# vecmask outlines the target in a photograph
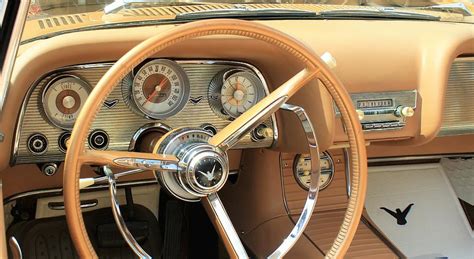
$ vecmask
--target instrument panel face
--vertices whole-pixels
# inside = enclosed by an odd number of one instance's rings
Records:
[[[189,99],[189,81],[185,71],[174,61],[162,59],[156,59],[148,62],[141,67],[133,78],[133,82],[129,90],[133,101],[132,104],[147,116],[153,119],[164,119],[179,113]]]
[[[89,139],[85,144],[86,148],[93,148],[90,143],[103,143],[105,137],[107,150],[128,150],[134,140],[134,136],[147,125],[159,123],[172,129],[182,127],[210,127],[217,131],[224,129],[238,114],[231,111],[243,111],[242,108],[230,109],[228,114],[225,110],[215,110],[215,96],[209,94],[213,86],[211,83],[216,76],[228,73],[232,77],[234,70],[256,81],[251,83],[243,82],[244,78],[239,75],[238,81],[241,85],[230,94],[238,99],[251,101],[252,105],[269,93],[264,78],[256,68],[246,63],[229,61],[189,60],[190,61],[154,59],[146,61],[127,76],[117,85],[105,100],[92,125],[90,134],[95,137],[93,141]],[[17,128],[12,163],[37,163],[57,161],[63,161],[65,154],[64,145],[79,111],[93,87],[87,86],[95,86],[113,63],[98,63],[61,68],[44,76],[31,88],[24,101]],[[256,141],[248,134],[233,148],[254,148],[271,147],[277,135],[276,123],[273,116],[263,123],[273,130],[275,136]],[[33,134],[41,134],[48,146],[44,152],[38,153],[31,152],[31,146],[28,140]],[[219,92],[217,102],[222,101],[223,83],[217,87]],[[52,89],[62,90],[67,83],[67,92],[61,95]],[[234,86],[238,80],[231,79]],[[256,96],[250,97],[255,92]]]
[[[42,101],[44,112],[47,117],[52,124],[60,128],[68,130],[72,129],[75,121],[92,88],[88,83],[76,76],[72,75],[60,75],[49,82],[44,91],[42,97]]]
[[[308,190],[310,185],[311,175],[311,156],[308,154],[297,154],[294,160],[293,170],[296,181],[303,189]],[[324,190],[331,182],[334,176],[334,163],[330,154],[325,152],[320,155],[320,166],[321,170],[319,182],[319,189]]]

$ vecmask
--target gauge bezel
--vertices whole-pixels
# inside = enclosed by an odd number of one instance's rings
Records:
[[[329,178],[324,184],[319,186],[319,190],[321,191],[327,188],[332,182],[334,178],[335,172],[335,165],[333,160],[332,157],[329,152],[325,151],[320,154],[320,160],[324,159],[328,159],[330,163],[330,169],[321,169],[321,175],[324,173],[329,173]],[[305,185],[305,184],[300,181],[297,172],[297,168],[298,162],[301,157],[307,154],[296,154],[294,158],[292,171],[293,169],[293,175],[295,179],[295,180],[301,188],[307,191],[310,189]]]
[[[224,108],[224,106],[222,103],[221,94],[222,88],[225,82],[231,77],[236,74],[241,73],[248,73],[249,76],[253,77],[251,81],[255,83],[255,89],[256,97],[254,102],[251,107],[253,106],[266,96],[268,94],[265,88],[265,84],[260,76],[256,74],[252,69],[236,67],[223,70],[219,72],[214,76],[209,85],[208,94],[209,105],[215,114],[224,119],[228,120],[232,120],[238,117],[232,114]],[[215,94],[219,94],[217,99],[210,97]]]
[[[75,123],[75,119],[71,126],[67,126],[61,125],[55,121],[55,119],[51,117],[47,111],[46,94],[51,87],[57,82],[62,79],[67,78],[72,78],[80,82],[81,86],[83,86],[86,90],[88,94],[87,98],[88,97],[92,91],[92,87],[87,81],[76,75],[72,74],[59,74],[50,79],[42,91],[41,96],[41,100],[42,110],[48,121],[48,122],[54,126],[64,130],[69,131],[73,129]],[[79,108],[78,113],[81,112]]]
[[[151,119],[158,120],[162,120],[175,115],[184,109],[189,100],[190,96],[190,86],[189,79],[184,69],[176,62],[172,60],[166,59],[154,59],[144,63],[136,72],[131,72],[131,83],[128,88],[128,92],[130,103],[134,106],[132,110],[136,109],[140,114],[146,118]],[[152,64],[163,64],[173,69],[179,80],[182,84],[182,94],[180,94],[180,98],[175,106],[170,110],[164,113],[157,114],[148,111],[141,106],[137,101],[133,92],[134,85],[136,78],[140,73],[143,69]]]

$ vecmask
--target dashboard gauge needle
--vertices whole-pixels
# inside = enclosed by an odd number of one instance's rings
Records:
[[[147,102],[151,102],[151,100],[155,97],[158,92],[162,91],[162,89],[167,81],[167,78],[163,78],[157,86],[155,87],[153,92],[151,93],[147,99]]]

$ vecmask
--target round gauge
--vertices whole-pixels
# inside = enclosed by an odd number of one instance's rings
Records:
[[[295,157],[294,165],[293,169],[295,178],[299,185],[306,190],[310,190],[309,189],[311,178],[311,156],[308,154],[300,154]],[[333,163],[332,159],[328,153],[324,152],[320,157],[321,167],[321,171],[319,187],[321,191],[326,188],[331,182],[333,178],[334,174],[334,170]]]
[[[63,129],[71,130],[72,129],[76,119],[92,88],[86,82],[75,76],[71,75],[63,75],[53,79],[46,87],[42,96],[43,108],[46,115],[52,124]]]
[[[171,60],[154,60],[147,63],[140,68],[133,79],[132,90],[131,97],[137,108],[147,116],[154,119],[163,119],[178,113],[185,105],[190,97],[189,84],[185,71],[177,64]]]
[[[222,71],[215,76],[211,83],[208,94],[211,107],[216,114],[227,119],[238,117],[258,102],[265,95],[264,91],[264,87],[260,79],[253,73],[251,71],[238,69],[232,69],[230,70]]]

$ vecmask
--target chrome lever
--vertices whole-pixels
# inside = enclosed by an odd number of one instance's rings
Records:
[[[14,236],[12,236],[11,238],[10,236],[9,242],[8,240],[9,245],[13,258],[14,259],[23,259],[22,252],[21,248],[19,244]]]
[[[111,205],[115,221],[120,232],[122,236],[134,253],[140,258],[153,258],[147,254],[145,250],[140,246],[128,229],[125,222],[120,210],[120,207],[116,192],[117,191],[116,186],[116,175],[114,175],[112,171],[109,167],[105,166],[103,168],[109,184],[109,191],[111,199]]]

